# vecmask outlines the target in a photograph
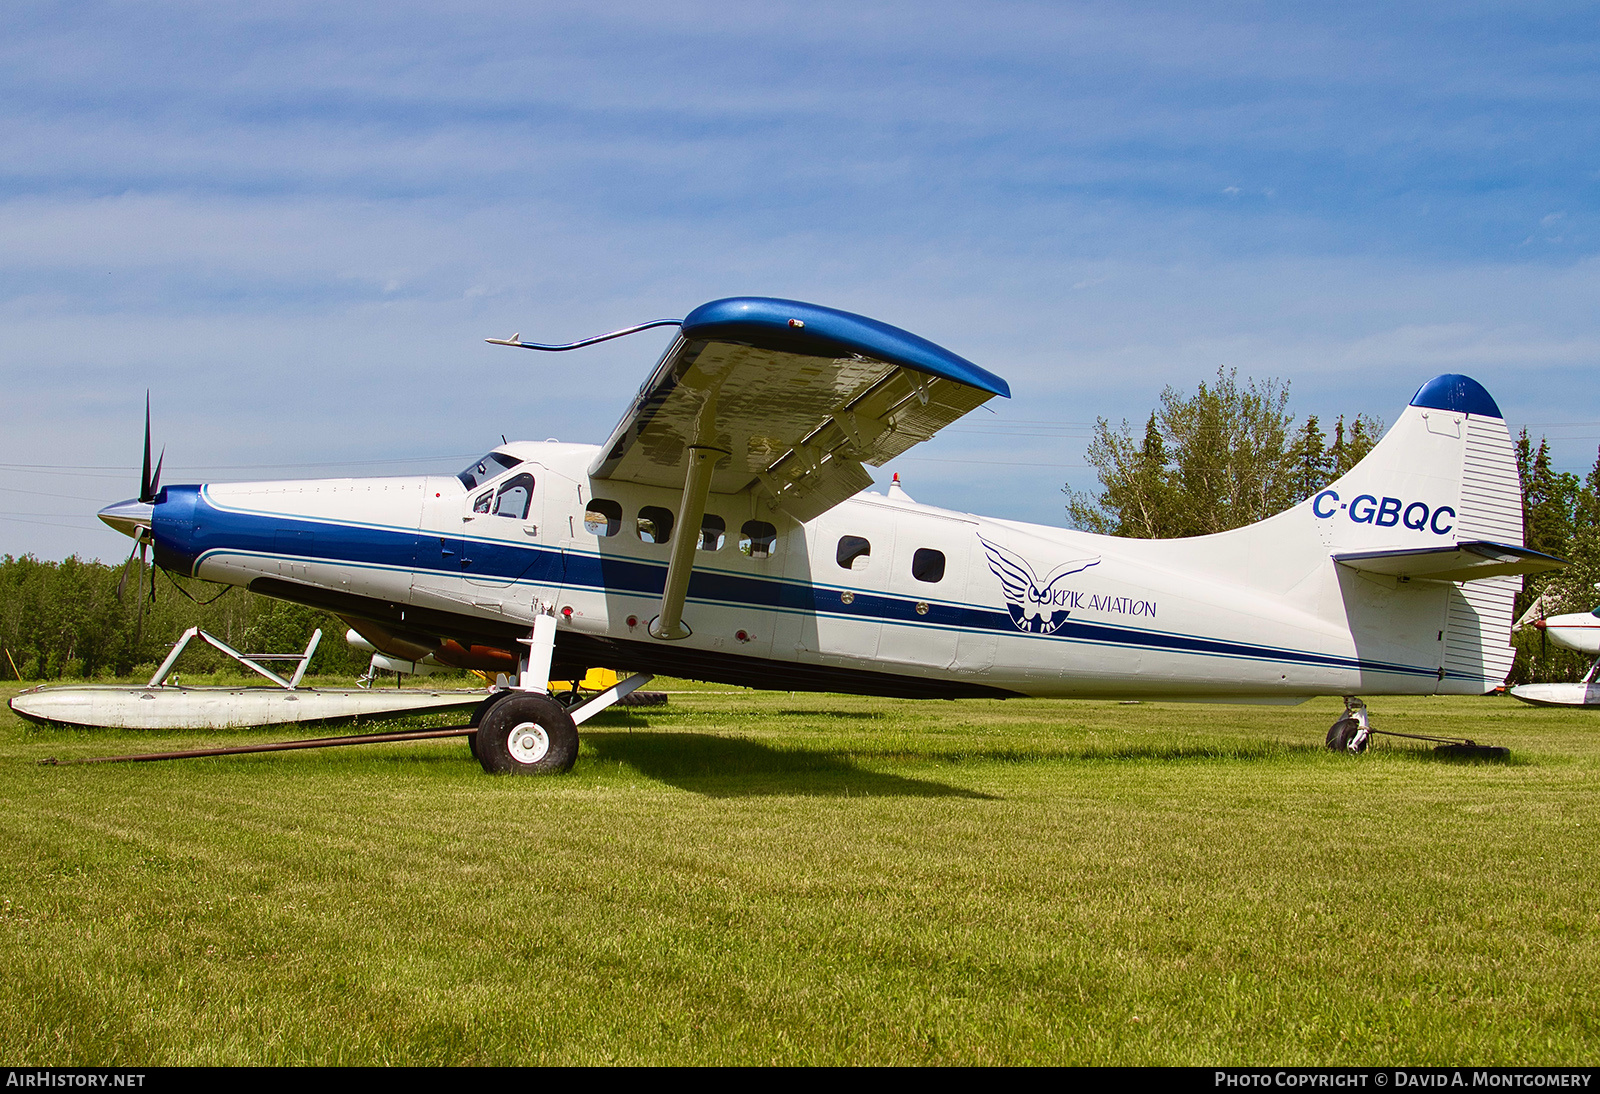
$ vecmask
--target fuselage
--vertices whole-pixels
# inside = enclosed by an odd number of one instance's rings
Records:
[[[1590,612],[1569,613],[1537,620],[1534,625],[1544,630],[1550,642],[1560,646],[1593,656],[1600,656],[1600,609]]]
[[[803,524],[789,519],[755,492],[711,497],[700,529],[673,528],[679,496],[670,489],[591,478],[595,446],[522,442],[503,446],[461,475],[168,486],[149,509],[158,565],[334,611],[385,652],[412,659],[432,653],[443,663],[508,671],[540,605],[557,609],[556,672],[599,665],[755,686],[922,697],[1065,696],[1291,702],[1317,694],[1479,692],[1496,682],[1446,663],[1451,586],[1370,580],[1337,568],[1325,552],[1273,549],[1279,541],[1316,544],[1323,513],[1308,502],[1276,517],[1277,537],[1228,533],[1199,540],[1136,541],[953,512],[866,492]],[[683,619],[693,633],[671,642],[649,637],[648,626],[660,603],[671,541],[680,534],[700,537]]]

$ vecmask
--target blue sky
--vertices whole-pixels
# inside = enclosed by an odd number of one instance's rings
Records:
[[[1062,482],[1093,485],[1083,454],[1095,417],[1143,419],[1168,383],[1189,391],[1221,367],[1288,380],[1297,413],[1373,413],[1390,422],[1419,384],[1441,371],[1465,371],[1490,387],[1513,425],[1550,436],[1561,467],[1586,471],[1600,442],[1600,262],[1600,10],[1593,4],[449,4],[11,3],[0,8],[0,370],[8,415],[0,439],[0,553],[121,558],[127,542],[93,520],[93,509],[136,491],[143,392],[151,388],[169,482],[445,470],[507,436],[600,442],[667,339],[661,331],[554,358],[485,346],[485,335],[569,340],[740,294],[794,297],[865,313],[924,335],[1008,378],[1015,394],[894,464],[918,500],[997,515],[1062,524]]]

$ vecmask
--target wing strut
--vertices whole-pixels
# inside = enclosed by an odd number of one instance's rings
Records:
[[[695,420],[695,441],[688,445],[684,487],[679,509],[679,521],[671,552],[659,613],[648,629],[653,638],[670,641],[686,638],[693,632],[682,620],[682,613],[700,539],[702,524],[716,464],[731,454],[728,450],[715,445],[716,430],[717,388],[714,384],[706,393]]]

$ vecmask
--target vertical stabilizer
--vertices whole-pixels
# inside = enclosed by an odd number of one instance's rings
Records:
[[[1312,511],[1333,554],[1438,550],[1458,544],[1485,543],[1514,547],[1523,546],[1522,498],[1513,445],[1499,408],[1481,385],[1466,376],[1449,374],[1424,383],[1383,441],[1356,467],[1312,500]],[[1513,602],[1523,580],[1518,575],[1448,583],[1442,630],[1442,652],[1439,691],[1475,693],[1491,689],[1504,679],[1515,655],[1509,644]]]

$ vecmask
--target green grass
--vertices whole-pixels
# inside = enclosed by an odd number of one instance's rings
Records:
[[[459,741],[152,764],[40,767],[37,760],[286,738],[292,729],[204,734],[39,730],[0,715],[0,1058],[25,1064],[398,1063],[681,1063],[1588,1064],[1600,1047],[1600,895],[1596,891],[1600,722],[1594,712],[1542,710],[1493,699],[1375,700],[1379,728],[1468,735],[1513,749],[1511,764],[1442,763],[1423,747],[1388,739],[1359,759],[1319,748],[1337,702],[1283,708],[1015,701],[911,702],[670,685],[668,708],[606,714],[587,725],[577,771],[551,780],[485,777]]]

